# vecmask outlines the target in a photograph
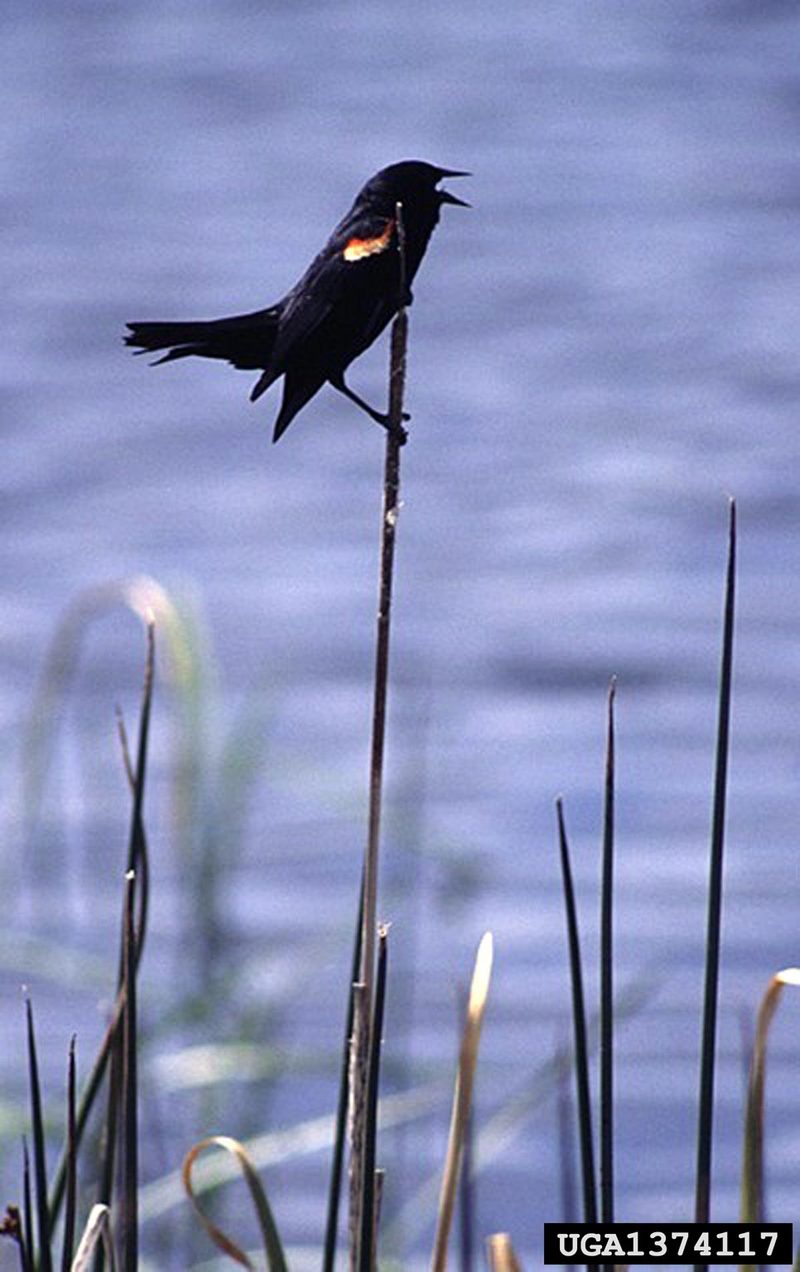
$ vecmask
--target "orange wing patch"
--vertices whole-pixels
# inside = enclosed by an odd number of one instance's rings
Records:
[[[354,238],[350,239],[343,250],[343,257],[347,262],[357,261],[384,251],[389,247],[395,225],[394,219],[389,219],[382,233],[376,237],[365,239]]]

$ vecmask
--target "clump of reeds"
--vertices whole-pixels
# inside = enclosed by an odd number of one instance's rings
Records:
[[[65,1272],[92,1267],[101,1272],[104,1264],[130,1272],[138,1267],[138,1100],[136,979],[146,937],[149,888],[148,858],[143,813],[154,664],[154,626],[148,619],[145,672],[135,764],[130,754],[124,724],[119,718],[121,752],[132,795],[116,995],[109,1024],[78,1100],[75,1039],[70,1046],[68,1062],[66,1137],[51,1189],[48,1185],[43,1108],[33,1008],[30,998],[26,998],[27,1038],[32,1148],[32,1182],[27,1146],[23,1154],[23,1218],[9,1233],[17,1243],[22,1272],[50,1272],[57,1265]],[[89,1117],[105,1081],[106,1109],[97,1197],[76,1246],[78,1157]]]
[[[599,1017],[600,1047],[600,1184],[596,1182],[592,1108],[590,1092],[588,1026],[584,999],[582,959],[562,799],[556,802],[572,989],[576,1096],[583,1195],[582,1218],[586,1223],[614,1222],[614,1166],[613,1071],[614,1005],[612,992],[613,954],[612,894],[614,831],[614,680],[609,693],[601,886],[600,1004]],[[697,1121],[694,1223],[707,1224],[710,1216],[716,1043],[722,914],[722,893],[731,712],[736,570],[736,506],[731,500],[729,510],[728,547],[724,594],[714,777],[712,799],[703,1002],[700,1031],[700,1075]],[[741,1222],[763,1221],[764,1081],[768,1030],[784,986],[800,984],[800,970],[789,967],[771,978],[760,1007],[752,1053],[745,1112],[741,1178]]]

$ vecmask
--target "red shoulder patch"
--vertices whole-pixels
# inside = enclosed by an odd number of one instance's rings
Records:
[[[386,224],[381,234],[375,237],[365,239],[355,238],[350,239],[343,250],[343,257],[347,262],[357,261],[384,251],[389,247],[395,225],[394,219],[390,219]]]

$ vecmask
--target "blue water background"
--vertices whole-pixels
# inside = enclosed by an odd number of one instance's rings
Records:
[[[496,967],[476,1098],[479,1126],[532,1084],[567,1030],[566,958],[552,800],[564,793],[588,960],[595,967],[605,688],[618,675],[617,986],[649,993],[618,1033],[618,1215],[653,1222],[691,1211],[704,908],[727,499],[738,498],[741,543],[721,1000],[714,1215],[736,1217],[742,1086],[741,1040],[769,974],[799,960],[800,592],[800,359],[800,15],[793,4],[739,0],[541,0],[531,3],[46,3],[7,1],[0,16],[2,537],[0,541],[0,717],[2,748],[2,1075],[6,1193],[18,1192],[18,1098],[24,1082],[19,984],[33,988],[57,1130],[67,1039],[74,1028],[86,1066],[108,1004],[126,831],[126,793],[115,749],[114,703],[134,726],[143,641],[136,623],[119,609],[92,624],[60,729],[34,844],[24,831],[19,778],[20,742],[52,633],[66,606],[90,586],[146,573],[199,614],[215,666],[206,722],[212,757],[245,715],[255,779],[236,831],[215,805],[217,890],[230,997],[200,1029],[170,1015],[195,982],[186,933],[197,931],[192,856],[178,850],[172,801],[176,709],[166,680],[158,685],[147,818],[153,858],[154,916],[141,993],[149,1045],[143,1106],[146,1180],[176,1167],[189,1142],[212,1130],[259,1133],[331,1111],[365,814],[382,435],[337,395],[324,390],[273,449],[274,396],[248,404],[249,377],[217,364],[184,363],[154,371],[121,349],[126,319],[212,316],[264,306],[292,284],[368,174],[391,160],[415,156],[475,173],[457,187],[475,210],[446,209],[415,288],[407,387],[413,437],[403,456],[381,910],[392,922],[386,1090],[447,1079],[455,1054],[456,998],[482,930],[495,932]],[[540,1255],[541,1223],[560,1215],[555,1099],[546,1091],[479,1178],[480,1231],[509,1230],[528,1264]],[[289,1056],[289,1070],[267,1090],[244,1082],[219,1098],[173,1091],[168,1060],[187,1042],[225,1040],[246,1006],[250,1040]],[[768,1099],[770,1212],[792,1219],[798,1198],[797,1006],[788,999],[775,1024]],[[431,1114],[384,1138],[386,1225],[442,1161],[449,1108],[445,1084]],[[320,1243],[327,1156],[321,1152],[276,1165],[266,1176],[286,1241],[303,1250]],[[375,401],[385,392],[385,340],[354,368],[352,383]],[[393,1247],[423,1257],[432,1231],[423,1209]],[[181,1248],[185,1212],[171,1211],[173,1250]]]

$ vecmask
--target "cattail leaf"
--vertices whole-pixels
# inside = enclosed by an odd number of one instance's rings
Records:
[[[96,1204],[91,1210],[69,1272],[87,1272],[98,1249],[104,1250],[108,1265],[108,1272],[116,1272],[116,1264],[110,1227],[110,1213],[108,1207],[102,1204]]]
[[[486,932],[479,944],[471,983],[454,1092],[448,1145],[440,1193],[438,1214],[432,1259],[432,1272],[444,1272],[447,1259],[447,1248],[452,1221],[458,1177],[470,1106],[482,1025],[488,996],[493,958],[493,942],[491,932]]]
[[[236,1138],[220,1135],[205,1138],[192,1147],[185,1157],[182,1168],[182,1178],[185,1190],[202,1225],[211,1240],[234,1261],[247,1268],[254,1267],[248,1255],[205,1214],[194,1191],[192,1180],[192,1171],[195,1161],[203,1152],[212,1147],[222,1148],[235,1158],[247,1183],[257,1215],[268,1266],[271,1272],[288,1272],[282,1245],[267,1197],[257,1173],[244,1146]]]
[[[759,1007],[749,1073],[745,1121],[740,1198],[740,1222],[762,1223],[764,1218],[764,1181],[763,1174],[765,1081],[767,1046],[770,1027],[785,986],[800,987],[800,968],[787,968],[775,974],[770,980]],[[742,1265],[749,1269],[756,1265]]]
[[[722,907],[722,886],[732,685],[736,567],[736,505],[732,499],[729,505],[728,549],[723,608],[723,628],[719,683],[716,748],[710,852],[704,992],[701,1032],[701,1056],[698,1110],[694,1222],[708,1223],[710,1203],[717,1009],[718,1005]],[[696,1263],[697,1272],[706,1265]]]
[[[35,1194],[35,1203],[38,1225],[40,1272],[52,1272],[52,1261],[50,1243],[50,1217],[47,1198],[47,1174],[42,1104],[32,1004],[30,999],[26,999],[29,1077],[33,1147]]]
[[[489,1236],[486,1241],[487,1259],[491,1272],[521,1272],[521,1266],[518,1260],[509,1233],[497,1233]]]

